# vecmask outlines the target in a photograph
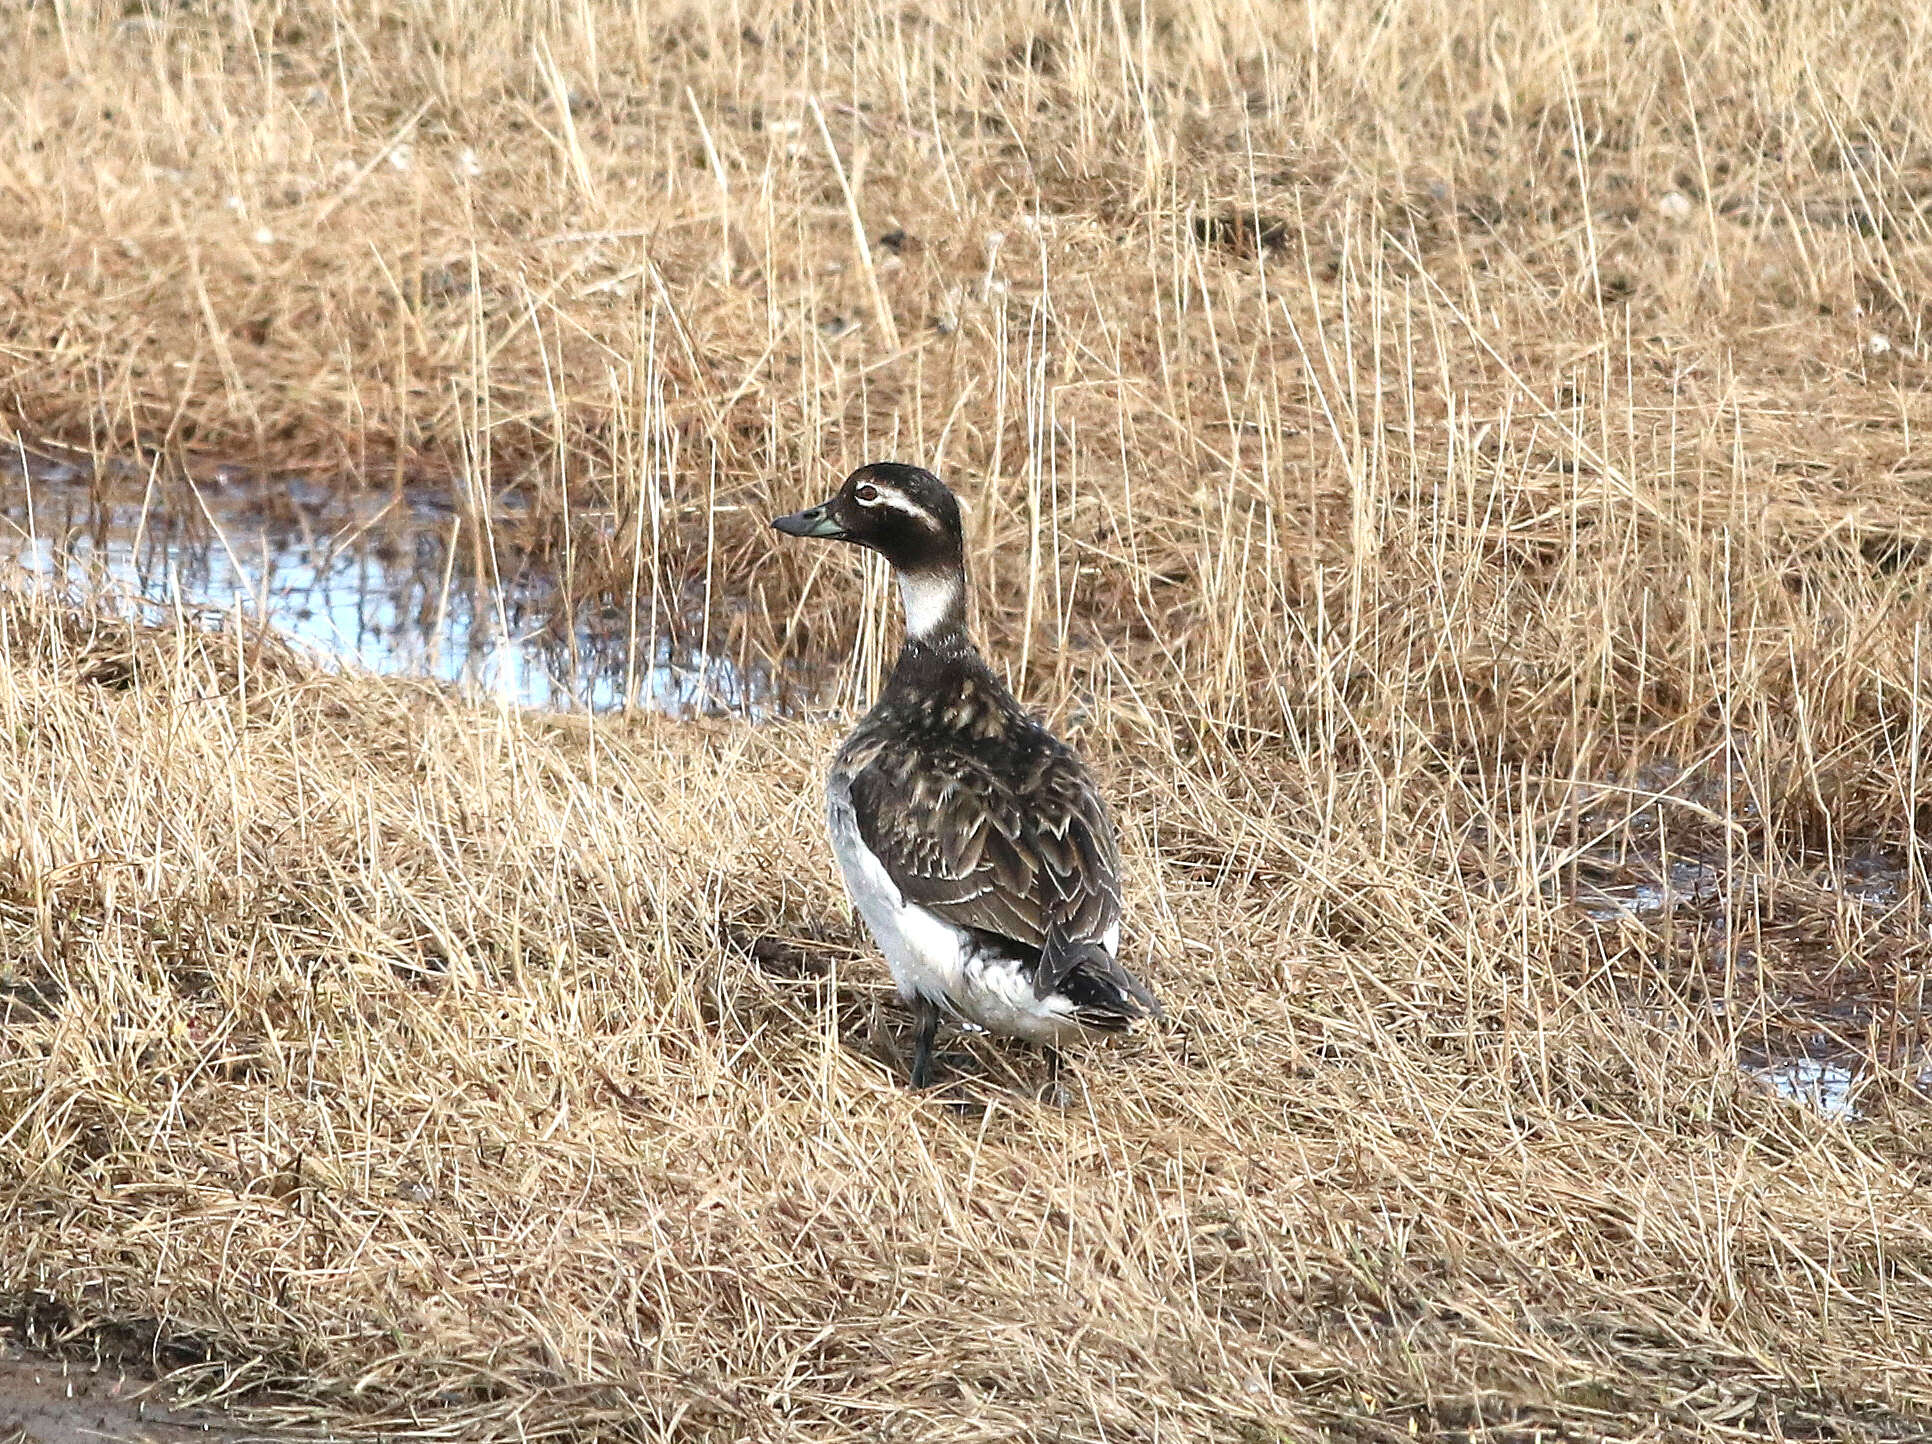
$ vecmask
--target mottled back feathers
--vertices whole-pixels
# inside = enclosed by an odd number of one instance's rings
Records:
[[[908,898],[962,928],[992,933],[1049,953],[1086,943],[1114,945],[1120,913],[1119,870],[1116,836],[1090,776],[1071,750],[1028,717],[970,650],[910,648],[879,702],[842,748],[833,766],[847,777],[860,833]]]

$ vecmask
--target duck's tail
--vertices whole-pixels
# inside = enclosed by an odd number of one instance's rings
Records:
[[[1057,982],[1048,984],[1051,990],[1060,992],[1072,1002],[1081,1021],[1089,1026],[1113,1030],[1125,1029],[1142,1018],[1163,1019],[1165,1011],[1150,990],[1116,960],[1108,949],[1097,943],[1074,944],[1054,958],[1051,971],[1042,963],[1042,979],[1058,973]]]

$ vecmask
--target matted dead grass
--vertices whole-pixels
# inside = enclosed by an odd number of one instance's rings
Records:
[[[968,1111],[906,1092],[890,1039],[904,1023],[827,870],[813,779],[828,727],[566,722],[481,712],[426,691],[303,675],[244,635],[133,633],[16,605],[6,616],[4,953],[10,963],[0,1091],[4,1279],[71,1342],[133,1319],[166,1364],[202,1357],[209,1386],[288,1391],[334,1427],[492,1438],[574,1433],[1114,1437],[1439,1433],[1652,1437],[1919,1429],[1932,1406],[1926,1110],[1880,1089],[1854,1126],[1772,1099],[1735,1069],[1728,1022],[1693,1004],[1640,1008],[1614,973],[1657,969],[1641,937],[1608,939],[1535,890],[1488,891],[1456,865],[1472,824],[1519,811],[1434,768],[1158,753],[1104,730],[1086,739],[1121,810],[1131,871],[1131,949],[1176,1009],[1174,1031],[1080,1058],[1081,1096],[1065,1111],[1028,1102],[1029,1059],[989,1049]],[[1846,909],[1855,947],[1882,932]]]
[[[899,1088],[898,1011],[839,894],[819,831],[816,779],[836,718],[754,727],[505,715],[432,689],[329,676],[239,623],[138,626],[16,597],[0,617],[0,1288],[36,1340],[146,1352],[210,1388],[338,1429],[464,1437],[1411,1438],[1915,1437],[1932,1425],[1932,1256],[1923,1101],[1930,494],[1922,461],[1932,142],[1921,106],[1927,22],[1897,5],[903,6],[489,5],[51,7],[27,17],[0,126],[0,394],[17,435],[196,466],[238,460],[369,483],[447,475],[484,521],[493,488],[519,487],[591,590],[714,581],[742,599],[725,622],[773,650],[850,651],[856,697],[890,651],[884,588],[826,552],[775,554],[761,521],[881,454],[936,464],[969,500],[981,628],[1018,681],[1096,760],[1125,826],[1131,956],[1177,1014],[1173,1030],[1083,1057],[1073,1108],[1028,1102],[1029,1060],[983,1047],[965,1112]],[[1622,839],[1715,860],[1727,876],[1722,919],[1589,922],[1562,895],[1592,843]],[[1827,1025],[1865,1059],[1857,1120],[1772,1099],[1735,1067],[1738,1052]],[[1892,858],[1900,895],[1878,908],[1832,884],[1844,857]]]

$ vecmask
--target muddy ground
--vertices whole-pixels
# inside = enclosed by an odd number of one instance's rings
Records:
[[[167,1388],[119,1364],[96,1366],[32,1354],[0,1334],[0,1444],[99,1444],[103,1441],[127,1441],[132,1444],[183,1444],[190,1440],[228,1444],[279,1437],[258,1430],[250,1430],[214,1411],[170,1408]]]

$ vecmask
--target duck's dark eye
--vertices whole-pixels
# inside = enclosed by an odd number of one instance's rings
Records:
[[[879,499],[879,491],[871,485],[862,485],[855,490],[854,495],[857,500],[863,503],[873,503]]]

